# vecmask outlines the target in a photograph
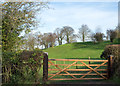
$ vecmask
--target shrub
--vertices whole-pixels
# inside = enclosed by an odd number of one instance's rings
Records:
[[[95,41],[99,42],[99,43],[103,41],[104,34],[102,33],[94,33],[96,34],[92,34],[91,38],[95,43]]]
[[[113,43],[116,44],[120,44],[120,38],[115,38],[117,39],[114,39]]]
[[[28,82],[32,81],[33,83],[34,84],[39,82],[39,76],[40,78],[39,72],[42,64],[41,62],[43,57],[43,53],[42,51],[37,49],[38,50],[30,51],[24,51],[20,53],[12,52],[3,52],[3,66],[2,70],[3,74],[3,83],[25,83],[26,81],[30,81]]]
[[[3,52],[2,55],[2,71],[3,75],[2,78],[3,80],[2,81],[6,83],[9,82],[10,82],[10,77],[12,69],[11,71],[12,68],[12,64],[13,65],[15,61],[13,60],[15,60],[17,55],[16,54],[15,52]]]
[[[102,55],[100,56],[106,58],[111,55],[113,55],[113,75],[120,78],[120,71],[119,73],[120,69],[120,45],[115,44],[117,45],[113,44],[115,45],[110,45],[106,46]]]

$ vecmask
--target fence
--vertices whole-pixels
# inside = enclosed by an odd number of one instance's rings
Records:
[[[96,79],[94,80],[105,79],[109,79],[111,74],[112,64],[112,56],[110,56],[107,60],[103,60],[89,59],[48,59],[48,55],[47,54],[44,56],[43,63],[43,81],[45,81],[45,82],[49,80],[91,80]],[[93,77],[90,77],[91,75]],[[64,76],[65,76],[65,77],[61,77]],[[87,77],[88,75],[89,77]],[[67,79],[66,77],[67,76]],[[58,78],[55,78],[56,77]]]

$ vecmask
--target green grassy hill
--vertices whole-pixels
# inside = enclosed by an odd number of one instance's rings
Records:
[[[68,44],[62,44],[64,45],[57,46],[53,48],[49,48],[44,50],[44,52],[48,52],[48,54],[49,58],[53,58],[51,59],[56,58],[56,59],[59,58],[59,59],[62,58],[60,59],[65,58],[63,59],[68,58],[89,58],[87,57],[96,58],[100,58],[100,56],[104,49],[106,45],[111,44],[109,41],[105,41],[101,43],[97,43],[95,44],[91,42],[84,42],[86,43],[80,42]]]

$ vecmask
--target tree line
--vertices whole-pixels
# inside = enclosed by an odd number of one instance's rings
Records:
[[[42,34],[41,32],[37,32],[33,34],[32,33],[26,34],[25,35],[23,38],[24,39],[23,42],[22,49],[34,50],[36,48],[40,48],[41,46],[42,50],[44,48],[46,49],[47,48],[56,46],[58,43],[58,45],[62,45],[64,40],[65,41],[67,42],[65,43],[70,43],[77,42],[77,38],[78,39],[82,40],[82,42],[87,42],[85,41],[90,40],[94,42],[95,43],[99,42],[98,43],[105,41],[103,40],[108,40],[106,41],[110,40],[112,43],[114,39],[119,38],[120,38],[120,28],[118,27],[117,26],[114,30],[110,29],[106,30],[106,36],[104,33],[100,32],[92,33],[92,32],[87,25],[82,25],[80,26],[82,27],[77,29],[79,30],[77,34],[73,33],[75,32],[73,28],[69,26],[64,26],[61,28],[56,28],[54,31],[54,33],[50,32],[48,33],[44,33]]]

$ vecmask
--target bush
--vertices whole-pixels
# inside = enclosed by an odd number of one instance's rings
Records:
[[[42,63],[41,62],[43,57],[43,53],[42,51],[37,49],[38,50],[30,51],[24,51],[20,53],[12,52],[3,52],[3,66],[2,70],[3,74],[3,83],[26,83],[26,81],[31,82],[33,82],[33,84],[40,82],[39,81],[40,76],[39,73]]]
[[[100,42],[104,42],[103,41],[104,34],[102,33],[96,33],[91,36],[91,37],[94,42],[96,41],[100,43]]]
[[[2,81],[6,83],[9,82],[10,82],[10,78],[11,72],[13,70],[11,70],[13,66],[11,65],[15,64],[15,61],[14,61],[16,58],[17,54],[14,52],[3,52],[2,55],[2,70],[3,76],[2,77]]]
[[[120,44],[120,38],[115,38],[117,39],[114,39],[113,43],[116,44]]]
[[[106,58],[110,56],[111,55],[113,55],[113,74],[115,77],[119,77],[120,79],[120,71],[119,73],[120,69],[120,45],[115,44],[117,45],[113,44],[115,45],[110,45],[106,46],[102,55],[100,56]]]

